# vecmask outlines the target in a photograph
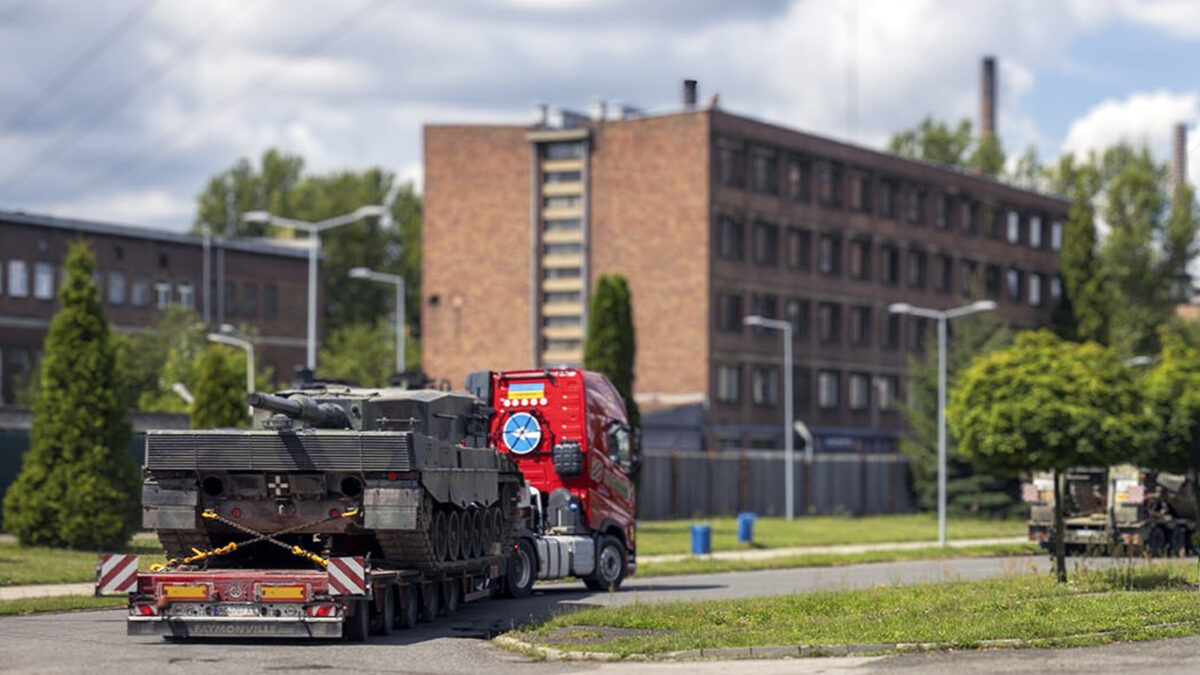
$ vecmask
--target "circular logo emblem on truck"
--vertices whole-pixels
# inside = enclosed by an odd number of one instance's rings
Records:
[[[510,416],[505,423],[503,430],[503,440],[508,449],[515,454],[526,454],[534,450],[539,444],[541,437],[540,425],[535,417],[529,413],[519,412]]]

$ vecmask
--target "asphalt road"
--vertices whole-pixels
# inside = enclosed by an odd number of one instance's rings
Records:
[[[858,588],[924,581],[980,578],[1047,569],[1044,557],[1015,559],[998,558],[927,561],[630,580],[626,588],[615,594],[587,592],[580,583],[541,585],[532,597],[522,601],[498,600],[465,606],[454,616],[362,644],[335,642],[269,642],[241,641],[167,642],[159,638],[124,636],[124,611],[101,611],[0,618],[0,672],[91,672],[150,673],[226,673],[345,670],[360,672],[451,673],[495,673],[517,668],[531,672],[729,672],[730,664],[610,664],[530,662],[529,658],[493,647],[486,639],[532,619],[538,619],[579,606],[758,596],[837,588]],[[1163,658],[1154,656],[1164,644],[1177,657],[1155,671],[1200,670],[1200,638],[1139,645],[1064,651],[998,651],[892,657],[888,658],[812,659],[754,663],[756,672],[873,672],[880,667],[910,672],[1046,671],[1061,667],[1063,672],[1082,671],[1081,663],[1107,664],[1104,649],[1123,655],[1136,648],[1145,661],[1136,661],[1141,668]],[[1062,656],[1071,653],[1100,654],[1086,658]],[[735,669],[743,671],[749,664],[741,661]],[[1129,659],[1121,658],[1126,670],[1132,667]]]

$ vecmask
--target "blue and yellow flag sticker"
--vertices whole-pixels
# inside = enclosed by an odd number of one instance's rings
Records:
[[[545,397],[545,387],[544,383],[513,383],[508,387],[507,398],[510,400],[527,400],[540,399]]]

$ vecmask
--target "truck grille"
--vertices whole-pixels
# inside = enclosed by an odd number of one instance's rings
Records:
[[[317,433],[197,431],[163,431],[148,433],[146,448],[146,467],[151,470],[295,471],[346,471],[350,472],[411,471],[410,434],[391,432],[351,432],[333,431]]]

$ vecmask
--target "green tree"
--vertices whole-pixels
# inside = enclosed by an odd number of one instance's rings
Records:
[[[58,293],[59,306],[47,334],[31,434],[31,447],[23,459],[22,470],[4,498],[4,526],[25,545],[43,545],[85,549],[115,548],[127,543],[139,511],[137,472],[127,450],[131,430],[120,395],[110,331],[93,278],[96,260],[85,243],[76,243],[71,245],[65,260],[66,277]]]
[[[331,332],[320,353],[321,375],[351,382],[364,386],[373,387],[385,385],[395,369],[394,333],[381,324],[363,322],[337,328]],[[406,344],[406,352],[412,345]]]
[[[1030,146],[1018,158],[1012,170],[1005,172],[1004,177],[1005,181],[1020,188],[1030,190],[1038,190],[1044,187],[1046,175],[1037,157],[1036,147]]]
[[[264,210],[280,215],[290,215],[289,194],[299,181],[304,163],[301,157],[270,149],[264,152],[257,169],[248,158],[242,158],[232,167],[210,178],[198,198],[197,212],[193,227],[194,232],[201,234],[206,225],[214,235],[229,237],[257,237],[266,235],[270,227],[261,223],[247,223],[240,216],[247,211]]]
[[[902,130],[894,134],[888,145],[888,151],[904,157],[959,168],[963,166],[965,154],[972,141],[971,122],[963,118],[955,129],[950,129],[945,122],[933,119],[932,115],[927,115],[917,127]]]
[[[636,348],[630,291],[626,279],[620,275],[601,275],[597,282],[589,313],[589,321],[584,353],[584,365],[587,369],[599,372],[607,376],[621,394],[625,404],[630,423],[636,428],[640,423],[640,412],[633,396],[634,370]]]
[[[914,493],[924,508],[937,508],[937,403],[938,381],[936,352],[931,352],[925,359],[910,358],[908,368],[907,403],[901,407],[911,433],[901,441],[901,452],[908,457]],[[1009,516],[1019,505],[1019,482],[1011,475],[1000,475],[981,470],[959,452],[953,435],[947,435],[947,506],[950,513],[995,516]],[[966,368],[975,356],[989,353],[1012,344],[1012,333],[1008,327],[991,315],[981,314],[956,319],[952,325],[953,331],[947,350],[947,387],[953,387],[960,371]]]
[[[1086,188],[1076,186],[1074,197],[1063,232],[1063,241],[1060,257],[1060,267],[1064,294],[1063,305],[1070,307],[1070,318],[1059,318],[1059,333],[1066,337],[1106,344],[1108,340],[1109,303],[1106,293],[1105,275],[1098,256],[1098,245],[1091,201]]]
[[[1198,254],[1197,235],[1200,231],[1200,214],[1197,213],[1195,193],[1190,184],[1184,183],[1176,188],[1173,196],[1170,214],[1163,237],[1164,261],[1164,275],[1172,280],[1171,301],[1175,304],[1188,302],[1191,290],[1191,279],[1187,269],[1188,265]]]
[[[1004,167],[1005,161],[1005,155],[999,140],[994,134],[988,133],[980,137],[967,160],[967,168],[982,174],[995,177],[1000,175]]]
[[[961,375],[951,394],[947,417],[962,453],[987,469],[1010,474],[1034,470],[1052,470],[1055,476],[1054,545],[1058,581],[1066,582],[1062,503],[1062,472],[1073,466],[1105,466],[1146,442],[1152,426],[1140,390],[1128,368],[1123,365],[1114,350],[1092,343],[1067,343],[1046,330],[1019,334],[1012,346],[975,359]]]
[[[194,401],[191,407],[191,427],[196,429],[243,426],[247,423],[247,405],[245,401],[245,388],[244,361],[241,375],[234,371],[228,348],[217,345],[210,345],[203,352],[201,356],[195,363],[195,384],[192,390]]]

